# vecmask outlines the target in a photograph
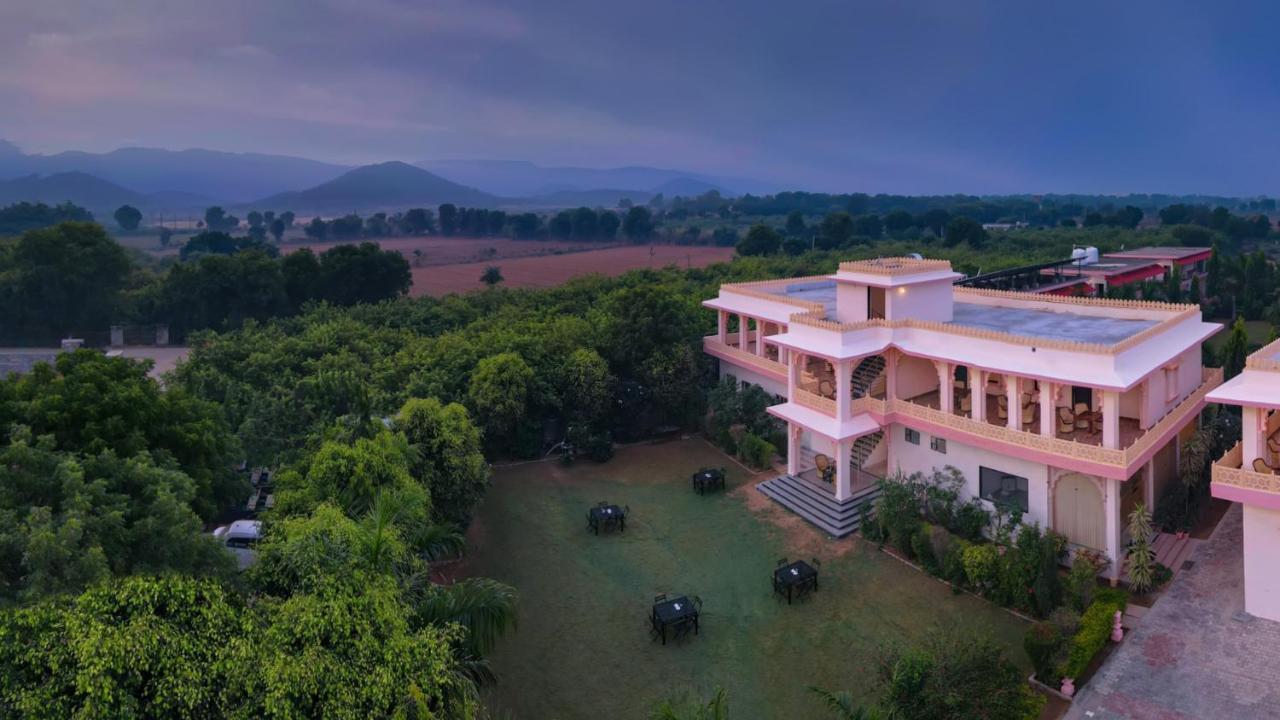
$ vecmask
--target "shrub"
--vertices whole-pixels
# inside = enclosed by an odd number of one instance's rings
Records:
[[[920,564],[932,574],[937,574],[937,559],[934,554],[930,539],[931,533],[934,528],[927,523],[918,522],[915,531],[911,534],[910,541],[911,553]]]
[[[1069,644],[1066,657],[1059,669],[1059,677],[1079,678],[1097,653],[1104,647],[1111,633],[1115,611],[1122,611],[1127,603],[1127,595],[1123,591],[1107,588],[1098,590],[1094,601],[1081,617],[1079,630],[1072,638]]]
[[[744,434],[738,445],[738,456],[747,464],[757,469],[766,468],[771,464],[776,451],[774,446],[757,435],[748,432]]]
[[[1145,593],[1155,585],[1155,555],[1149,542],[1152,530],[1150,517],[1145,507],[1139,502],[1131,512],[1128,521],[1128,531],[1132,539],[1126,555],[1127,563],[1131,586],[1135,592]]]
[[[883,532],[893,546],[902,553],[909,556],[913,555],[912,538],[920,529],[918,506],[910,480],[899,475],[894,478],[884,479],[879,482],[881,493],[877,501],[876,514]]]
[[[1097,587],[1096,579],[1099,568],[1090,554],[1082,552],[1077,552],[1066,581],[1069,599],[1077,612],[1082,612],[1092,603],[1094,592]]]
[[[863,502],[859,507],[859,530],[864,538],[872,542],[879,544],[883,544],[885,538],[883,530],[878,518],[871,515],[871,503]]]
[[[982,505],[980,501],[975,499],[961,505],[956,509],[953,529],[961,537],[971,541],[978,541],[982,539],[982,534],[991,521],[990,514]]]
[[[1051,686],[1057,685],[1059,678],[1055,675],[1060,662],[1058,655],[1064,643],[1064,639],[1058,627],[1051,622],[1043,621],[1035,623],[1029,627],[1024,637],[1024,649],[1031,663],[1037,678],[1041,682]]]
[[[996,583],[1000,560],[996,547],[989,544],[977,544],[965,547],[961,558],[966,578],[970,586],[979,592],[985,594],[989,592]]]
[[[1079,631],[1081,614],[1066,606],[1055,609],[1049,616],[1048,621],[1057,627],[1061,636],[1065,639],[1073,636]]]
[[[969,546],[968,542],[959,538],[954,538],[947,552],[939,560],[941,576],[952,584],[953,591],[958,591],[965,584],[966,575],[963,560],[964,553]]]

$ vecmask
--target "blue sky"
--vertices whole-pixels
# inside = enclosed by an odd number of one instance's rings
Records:
[[[396,0],[159,1],[46,0],[0,5],[0,135],[29,151],[106,150],[125,145],[277,152],[351,163],[396,159],[492,158],[599,167],[640,163],[770,179],[806,189],[901,193],[1126,192],[1279,193],[1273,168],[1280,165],[1280,5],[1258,2],[778,2],[774,0],[613,2],[594,0],[400,2]]]

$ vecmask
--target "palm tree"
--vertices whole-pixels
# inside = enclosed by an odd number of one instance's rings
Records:
[[[488,578],[470,578],[451,585],[428,584],[414,592],[411,602],[415,610],[415,618],[421,625],[435,625],[458,624],[467,631],[466,646],[473,656],[482,657],[492,651],[500,637],[517,626],[517,593],[512,587]]]
[[[836,692],[816,687],[810,687],[811,691],[815,693],[821,698],[826,709],[830,712],[839,720],[883,720],[884,715],[873,707],[867,707],[859,706],[851,693],[847,691]]]
[[[710,700],[704,703],[700,698],[686,697],[675,699],[668,699],[661,702],[654,708],[650,715],[651,720],[727,720],[728,716],[727,696],[723,687],[717,687]]]

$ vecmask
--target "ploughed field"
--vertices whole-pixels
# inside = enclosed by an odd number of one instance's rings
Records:
[[[951,589],[856,538],[833,541],[762,496],[753,486],[768,476],[750,474],[700,439],[621,447],[614,459],[601,465],[584,459],[567,468],[556,462],[537,462],[499,469],[469,531],[465,565],[446,569],[445,574],[487,576],[513,585],[519,592],[519,629],[503,638],[490,658],[498,681],[485,694],[496,717],[646,719],[655,701],[688,688],[705,694],[723,685],[733,718],[830,718],[808,686],[851,691],[864,700],[875,692],[875,661],[883,643],[914,643],[945,624],[988,633],[1020,667],[1028,668],[1021,642],[1027,624],[997,607]],[[655,593],[698,594],[704,602],[700,634],[665,646],[651,640],[645,623]],[[820,590],[790,607],[771,592],[771,572],[779,558],[820,560]],[[600,500],[630,507],[625,533],[587,531],[585,513]],[[689,474],[704,466],[728,468],[727,491],[700,496],[692,491]]]
[[[578,276],[593,274],[616,276],[631,270],[676,265],[680,267],[699,267],[731,260],[734,248],[723,247],[660,245],[626,245],[584,251],[521,257],[508,256],[446,265],[432,265],[414,268],[411,294],[439,296],[455,292],[464,292],[485,287],[480,277],[488,266],[500,267],[504,286],[518,288],[539,288],[556,286]],[[533,241],[507,241],[537,247],[552,244]],[[470,241],[483,246],[488,240]]]

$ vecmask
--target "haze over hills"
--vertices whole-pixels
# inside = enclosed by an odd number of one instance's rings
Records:
[[[689,195],[716,189],[727,195],[768,192],[780,189],[756,180],[737,178],[721,178],[680,170],[635,166],[613,168],[547,167],[524,161],[492,160],[423,160],[414,164],[453,180],[499,195],[513,197],[535,197],[559,192],[604,189],[636,190],[671,195],[660,188],[665,184],[675,182],[696,184],[703,189],[693,193],[683,192],[678,194]]]
[[[245,204],[252,207],[273,208],[289,208],[301,213],[342,213],[355,211],[386,210],[415,206],[433,206],[447,202],[465,206],[494,207],[502,202],[500,198],[476,189],[452,182],[421,168],[397,161],[357,167],[330,181],[302,191],[281,193]]]
[[[335,178],[352,168],[298,157],[253,153],[233,153],[201,149],[173,150],[128,147],[102,153],[67,151],[50,155],[26,154],[10,142],[0,140],[0,179],[12,179],[35,174],[42,175],[70,172],[86,173],[144,195],[177,193],[202,198],[210,202],[236,203],[291,190],[310,187]]]
[[[50,205],[71,202],[89,210],[99,217],[108,216],[117,208],[125,204],[133,205],[141,209],[151,207],[150,199],[146,196],[89,174],[78,172],[65,172],[42,177],[33,175],[7,180],[0,180],[0,206],[23,202],[40,202]]]

